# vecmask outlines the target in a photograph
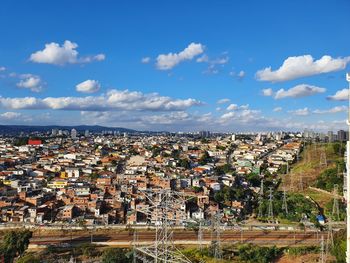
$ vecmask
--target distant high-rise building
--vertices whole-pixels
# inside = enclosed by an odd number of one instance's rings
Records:
[[[236,140],[236,135],[234,134],[231,135],[231,140],[234,141]]]
[[[90,135],[90,134],[89,130],[85,130],[84,136],[87,137],[91,136]]]
[[[77,133],[76,129],[73,128],[71,131],[71,137],[72,139],[76,139],[77,137]]]
[[[343,142],[347,140],[348,136],[348,132],[346,132],[343,130],[339,130],[338,133],[338,140]]]
[[[209,137],[210,136],[210,132],[208,131],[200,131],[199,133],[200,137],[204,137],[202,138]]]
[[[58,129],[52,129],[51,135],[53,136],[57,136],[58,134]]]
[[[328,140],[329,142],[333,142],[334,140],[334,136],[333,131],[328,131],[327,136],[328,134]]]

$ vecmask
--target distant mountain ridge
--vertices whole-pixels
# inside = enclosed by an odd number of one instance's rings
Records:
[[[22,132],[29,133],[37,131],[40,132],[51,132],[52,129],[67,130],[75,129],[79,132],[85,132],[83,131],[88,130],[91,132],[114,131],[121,132],[125,132],[132,133],[137,132],[136,130],[119,127],[107,127],[96,125],[84,125],[70,126],[48,125],[43,126],[35,125],[0,125],[0,134],[14,134]]]

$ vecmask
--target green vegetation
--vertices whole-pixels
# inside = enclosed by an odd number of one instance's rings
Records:
[[[335,256],[336,260],[337,263],[345,263],[346,261],[346,230],[341,230],[335,234],[334,237],[334,245],[331,251],[332,255]]]
[[[286,248],[286,253],[293,256],[306,255],[312,253],[319,253],[320,249],[319,247],[315,246],[304,246],[300,247],[291,247],[287,249]]]
[[[102,263],[125,263],[132,262],[132,256],[130,250],[119,248],[108,248],[104,250],[102,254]]]
[[[274,216],[279,219],[286,220],[294,222],[299,222],[304,217],[308,218],[311,222],[316,223],[316,217],[319,212],[317,206],[309,199],[305,198],[302,194],[294,193],[290,193],[286,194],[286,199],[288,210],[288,215],[283,208],[283,192],[275,192],[274,195],[273,208]],[[263,215],[268,215],[268,208],[269,202],[267,196],[262,203],[262,209]],[[256,208],[256,213],[258,213],[258,208]]]
[[[337,162],[337,167],[333,168],[329,168],[323,171],[318,177],[315,184],[317,188],[320,188],[330,192],[332,192],[335,184],[339,185],[338,186],[338,189],[341,190],[343,189],[343,176],[339,174],[338,175],[338,171],[342,171],[346,168],[343,167],[345,166],[344,162]]]
[[[13,231],[6,232],[0,245],[0,255],[3,255],[6,263],[9,262],[9,263],[13,262],[13,261],[15,257],[23,255],[29,244],[29,241],[32,236],[32,232],[28,230],[23,230],[19,231],[11,230]]]
[[[39,256],[34,254],[35,253],[30,253],[26,254],[22,257],[17,260],[16,263],[40,263],[41,261]]]
[[[200,166],[201,165],[204,165],[211,161],[211,159],[208,152],[206,150],[203,155],[201,157],[199,161]]]
[[[279,256],[281,255],[282,251],[283,250],[274,246],[272,247],[261,247],[250,244],[245,244],[238,247],[238,254],[239,258],[242,262],[253,263],[267,263],[271,262]]]

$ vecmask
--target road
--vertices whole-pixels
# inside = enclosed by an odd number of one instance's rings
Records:
[[[326,240],[328,234],[314,231],[241,231],[230,231],[221,232],[220,238],[222,243],[231,243],[244,242],[268,245],[290,245],[297,244],[320,245],[321,235],[323,235]],[[59,235],[48,235],[38,236],[38,234],[34,235],[31,240],[31,245],[58,245],[64,243],[75,244],[91,242],[91,240],[95,243],[109,245],[131,246],[133,239],[133,232],[123,231],[121,232],[110,233],[106,234],[97,232],[92,235],[88,233],[83,234],[72,232],[73,233],[66,232]],[[175,244],[198,244],[197,232],[193,231],[174,231],[173,239]],[[155,237],[155,231],[137,231],[138,241],[144,244],[148,243],[151,244]],[[203,244],[209,244],[211,240],[211,232],[205,231],[203,234]]]

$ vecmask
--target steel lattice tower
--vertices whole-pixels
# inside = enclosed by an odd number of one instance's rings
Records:
[[[258,217],[261,218],[263,217],[263,213],[262,208],[263,203],[264,187],[264,182],[262,178],[261,183],[260,190],[258,198],[259,211],[258,212]]]
[[[160,190],[153,190],[150,192],[142,192],[150,205],[142,209],[136,210],[147,215],[152,224],[152,221],[156,227],[155,242],[150,246],[141,247],[136,247],[136,257],[140,259],[144,262],[167,263],[190,263],[191,261],[184,256],[174,245],[173,240],[173,226],[178,223],[181,225],[187,220],[185,211],[184,213],[181,208],[185,205],[185,196],[181,193],[166,189],[162,189]]]
[[[336,184],[334,185],[333,194],[333,201],[332,216],[338,221],[340,220],[339,215],[339,210],[338,193],[338,185]]]
[[[282,208],[285,212],[286,216],[288,213],[288,209],[286,197],[286,190],[284,187],[283,192],[283,199]]]
[[[220,259],[222,258],[221,241],[221,223],[220,225],[221,216],[219,212],[218,212],[213,216],[212,223],[212,243],[213,255],[216,260]]]
[[[273,220],[274,219],[273,208],[273,191],[272,187],[269,187],[269,201],[268,212],[268,216],[267,216],[269,220]]]

